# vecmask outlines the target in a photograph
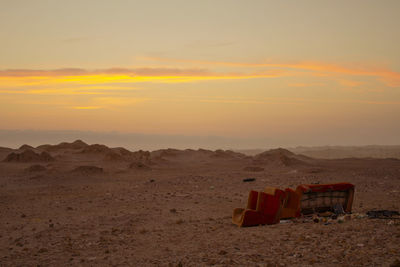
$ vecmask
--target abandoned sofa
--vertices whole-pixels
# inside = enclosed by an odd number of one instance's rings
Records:
[[[279,223],[280,219],[294,218],[314,213],[329,211],[333,211],[334,207],[340,206],[344,212],[351,212],[354,195],[354,185],[349,183],[338,183],[334,184],[325,184],[299,185],[295,190],[288,188],[283,191],[279,189],[270,187],[266,187],[264,191],[250,191],[246,209],[238,208],[234,209],[232,219],[233,223],[243,227]]]

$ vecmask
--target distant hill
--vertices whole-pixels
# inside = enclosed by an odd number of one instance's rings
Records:
[[[395,158],[400,159],[400,145],[395,146],[368,145],[370,146],[333,146],[311,147],[303,147],[289,148],[287,149],[293,152],[293,153],[300,154],[315,158],[331,159],[344,158]]]

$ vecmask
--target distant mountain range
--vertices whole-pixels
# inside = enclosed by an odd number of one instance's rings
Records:
[[[288,150],[296,154],[301,154],[309,157],[316,158],[328,159],[349,158],[395,158],[400,159],[400,145],[394,145],[390,146],[382,145],[369,145],[367,146],[324,146],[310,147],[302,146],[291,148],[285,148]],[[247,155],[255,155],[263,152],[266,149],[250,149],[246,150],[235,150]]]

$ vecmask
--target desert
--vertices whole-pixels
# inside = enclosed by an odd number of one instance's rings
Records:
[[[371,219],[364,214],[371,210],[400,210],[400,158],[359,158],[319,159],[293,153],[283,148],[268,150],[253,156],[226,150],[161,149],[154,151],[130,151],[121,147],[113,148],[98,144],[88,144],[80,140],[52,145],[43,145],[35,147],[24,145],[17,149],[0,148],[0,266],[190,266],[360,266],[399,266],[400,221],[395,218],[383,219]],[[285,188],[304,184],[348,182],[355,184],[355,195],[352,213],[343,221],[333,220],[328,223],[314,222],[306,218],[282,221],[278,224],[252,227],[238,227],[232,223],[233,208],[246,206],[247,195],[250,190],[261,190],[266,186]],[[253,178],[251,182],[242,182],[247,178]]]
[[[130,0],[101,1],[93,0],[64,1],[0,0],[0,266],[169,266],[383,266],[400,267],[400,27],[400,0],[373,1],[369,0],[326,1],[154,0],[150,1]]]

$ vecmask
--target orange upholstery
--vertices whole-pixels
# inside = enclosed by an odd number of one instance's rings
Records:
[[[233,223],[239,226],[250,226],[270,224],[274,224],[279,222],[284,200],[285,192],[279,189],[275,189],[272,195],[270,190],[268,190],[269,193],[264,192],[250,191],[248,199],[247,208],[245,209],[238,208],[234,209],[232,219]]]
[[[285,198],[285,201],[281,216],[281,219],[299,217],[300,215],[300,200],[301,196],[298,192],[293,190],[293,189],[288,188],[284,190],[286,194]]]
[[[349,183],[339,183],[335,184],[307,185],[299,185],[295,190],[288,188],[284,191],[270,187],[265,188],[264,192],[250,191],[246,209],[238,208],[234,209],[232,219],[233,223],[239,226],[251,226],[278,223],[280,219],[299,217],[303,214],[307,214],[329,210],[332,210],[333,206],[338,204],[342,205],[345,212],[351,212],[354,195],[354,185]]]

